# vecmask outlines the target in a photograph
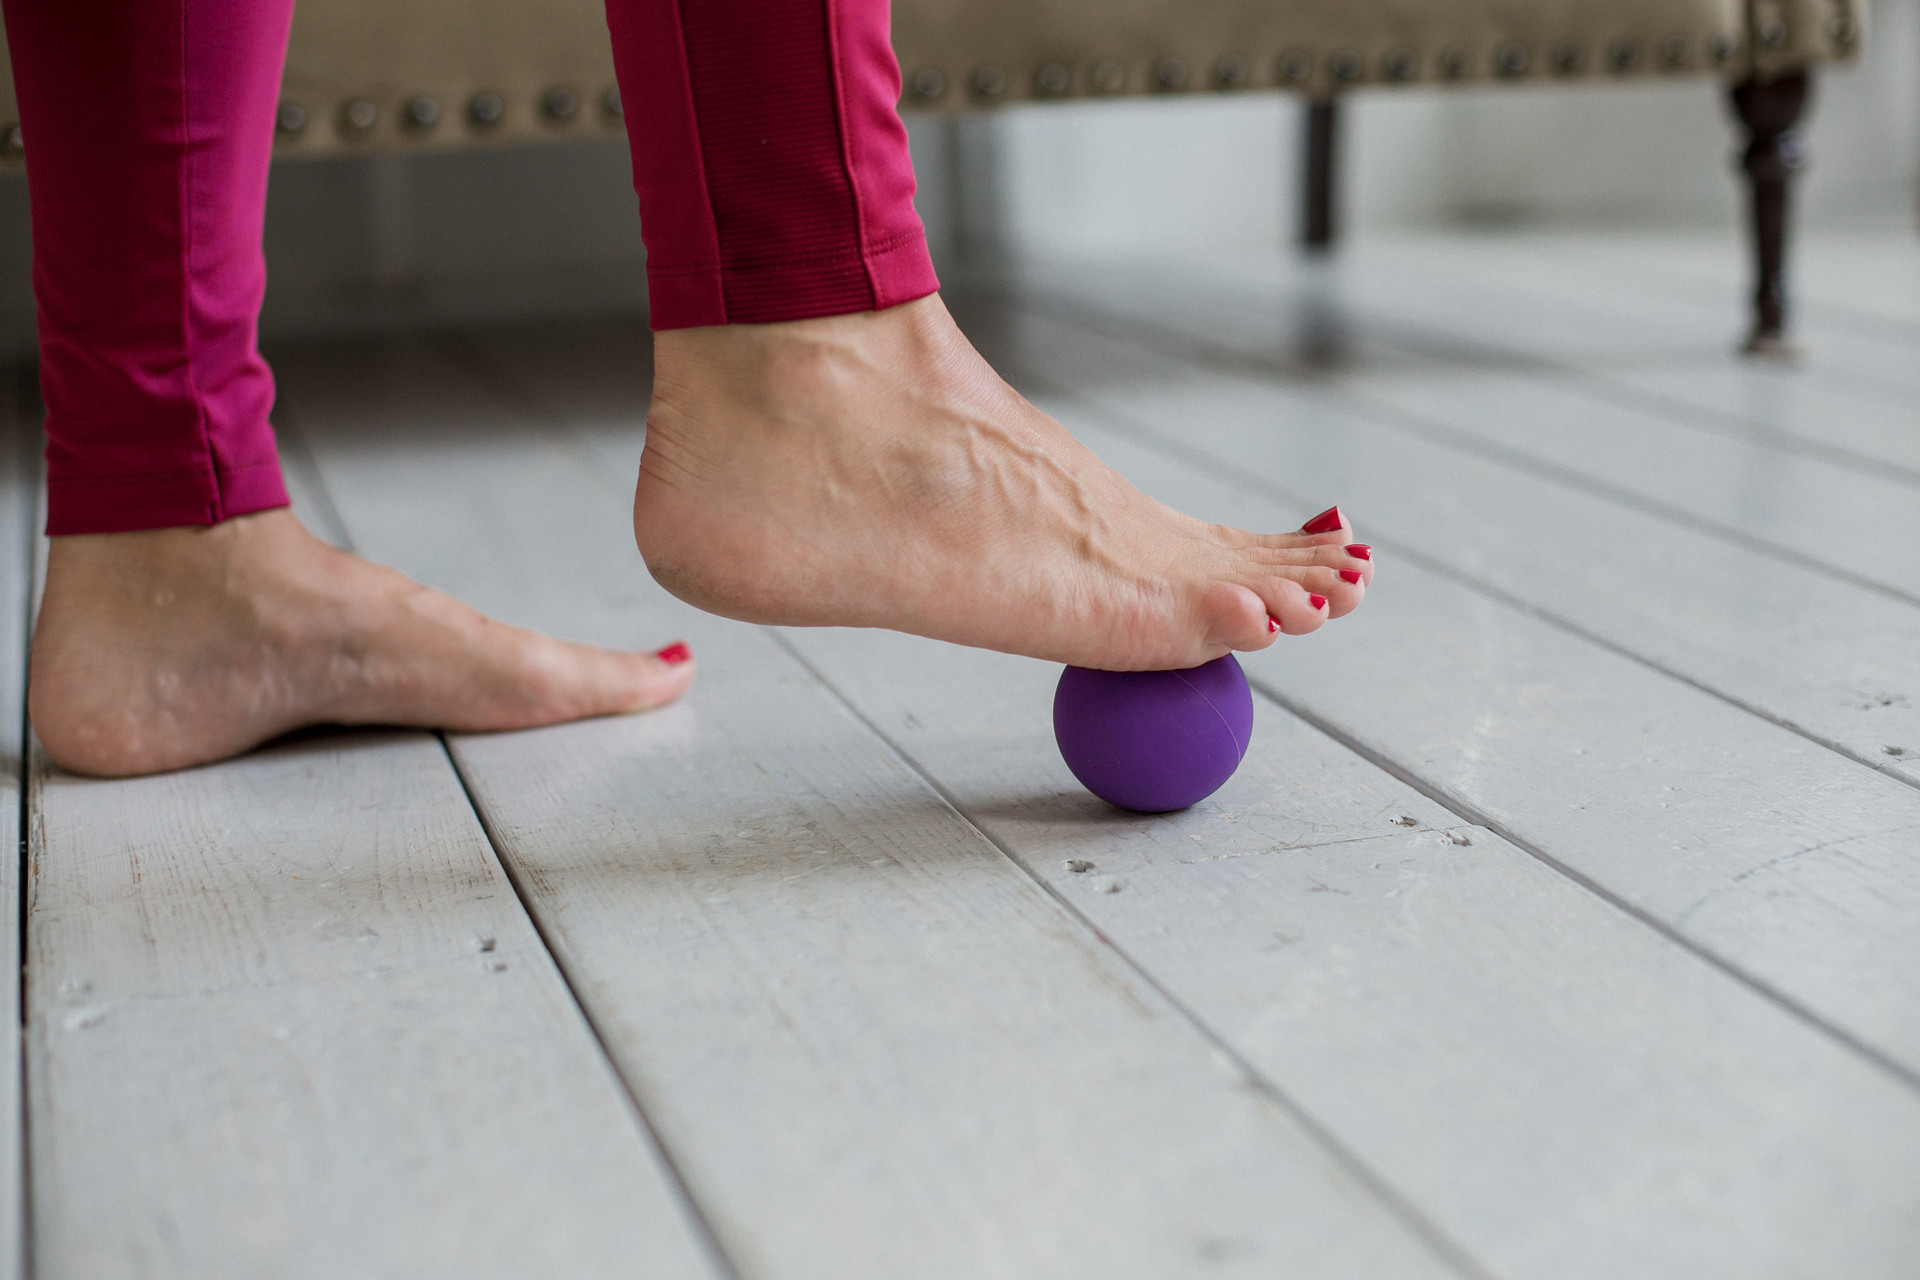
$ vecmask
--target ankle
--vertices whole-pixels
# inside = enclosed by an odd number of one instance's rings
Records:
[[[922,374],[937,366],[961,337],[937,294],[883,310],[842,314],[766,324],[730,325],[662,331],[655,334],[655,395],[683,388],[703,395],[717,388],[771,409],[791,407],[793,397],[826,394],[843,387],[848,372]]]
[[[292,549],[299,541],[310,539],[289,509],[279,508],[241,515],[207,526],[185,526],[126,532],[56,536],[49,539],[48,580],[50,589],[57,580],[80,579],[92,584],[123,583],[146,584],[201,577],[267,551]]]
[[[245,632],[274,639],[273,619],[290,591],[297,596],[326,590],[328,565],[310,553],[325,546],[309,535],[288,510],[280,509],[241,516],[218,524],[110,534],[61,536],[50,540],[45,588],[34,633],[35,663],[141,643],[187,643],[193,635],[213,630]]]

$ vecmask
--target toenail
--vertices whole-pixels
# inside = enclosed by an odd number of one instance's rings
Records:
[[[683,642],[676,642],[658,650],[654,656],[660,661],[668,665],[677,665],[687,661],[692,657],[690,648]]]
[[[1344,526],[1344,521],[1337,505],[1317,515],[1301,526],[1301,533],[1317,534],[1336,531]]]
[[[1326,608],[1328,602],[1326,597],[1316,594],[1310,594],[1308,598],[1311,606],[1314,610],[1318,611]]]
[[[1360,571],[1350,570],[1340,570],[1337,575],[1344,581],[1350,584],[1359,584],[1363,576]]]
[[[1355,558],[1366,560],[1371,560],[1371,547],[1366,544],[1350,544],[1344,548],[1347,554]]]
[[[1267,631],[1271,634],[1280,630],[1280,622],[1270,614],[1267,619]]]

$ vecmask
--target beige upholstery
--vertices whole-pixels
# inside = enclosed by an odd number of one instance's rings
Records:
[[[1349,85],[1604,74],[1621,64],[1628,73],[1716,70],[1734,61],[1741,46],[1741,0],[1538,0],[1529,4],[1503,0],[1231,0],[1207,4],[1183,0],[924,0],[896,5],[895,39],[908,83],[907,100],[957,108],[988,100],[1280,86],[1324,94]]]
[[[319,154],[351,149],[440,147],[602,136],[621,128],[603,0],[297,0],[285,75],[278,148],[284,155]],[[0,123],[16,120],[9,65],[0,92]]]
[[[907,81],[907,108],[953,110],[1029,98],[1222,91],[1282,87],[1320,95],[1350,86],[1492,79],[1771,73],[1850,55],[1858,45],[1861,0],[895,0],[895,39]],[[601,0],[300,0],[288,61],[280,143],[283,155],[320,154],[348,149],[437,147],[605,135],[622,127]],[[0,161],[19,159],[9,75],[0,84]]]

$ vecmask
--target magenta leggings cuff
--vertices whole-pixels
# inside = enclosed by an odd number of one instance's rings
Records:
[[[206,526],[239,516],[291,505],[277,459],[237,470],[213,475],[202,468],[183,473],[61,481],[48,479],[48,536],[128,532],[187,526]]]
[[[824,259],[727,266],[713,264],[666,268],[649,262],[648,272],[651,328],[661,330],[713,325],[770,323],[889,308],[933,294],[939,286],[923,234],[916,232],[900,243],[870,248],[860,255],[835,255]]]

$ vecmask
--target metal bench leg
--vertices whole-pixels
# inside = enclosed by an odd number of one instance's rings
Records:
[[[1756,273],[1754,325],[1744,347],[1746,354],[1768,356],[1792,354],[1784,335],[1786,304],[1784,273],[1791,179],[1804,162],[1798,128],[1811,91],[1810,77],[1803,72],[1767,80],[1749,79],[1732,88],[1732,104],[1749,138],[1741,163],[1751,191],[1751,231],[1755,253]]]
[[[1307,252],[1324,253],[1331,251],[1337,232],[1335,192],[1338,137],[1338,108],[1336,99],[1310,99],[1305,116],[1303,207],[1300,243]]]

